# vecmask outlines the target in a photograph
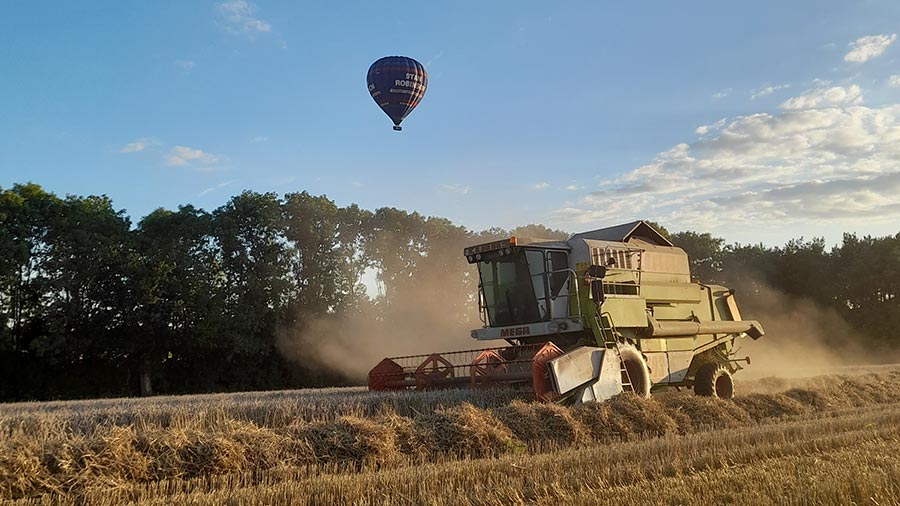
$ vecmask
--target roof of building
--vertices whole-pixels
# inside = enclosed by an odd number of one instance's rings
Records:
[[[570,239],[583,239],[607,241],[626,242],[633,237],[642,239],[652,244],[663,246],[673,247],[674,245],[666,238],[646,222],[641,220],[573,235]]]

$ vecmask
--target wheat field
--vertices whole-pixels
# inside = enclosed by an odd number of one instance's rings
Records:
[[[605,403],[572,407],[526,402],[517,392],[506,390],[372,393],[359,389],[342,389],[0,405],[0,500],[5,504],[487,504],[713,504],[899,504],[900,460],[894,457],[900,449],[900,371],[883,371],[878,374],[821,377],[807,380],[763,380],[745,386],[746,393],[730,401],[697,397],[687,392],[664,392],[648,400],[625,393]]]

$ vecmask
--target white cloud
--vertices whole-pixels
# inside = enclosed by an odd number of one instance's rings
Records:
[[[571,184],[565,187],[565,189],[569,191],[577,191],[583,189],[583,187],[576,184]]]
[[[198,164],[202,166],[209,166],[218,162],[220,159],[216,156],[198,149],[194,149],[186,146],[174,146],[165,158],[165,164],[169,166],[195,166]]]
[[[217,5],[217,11],[223,23],[225,30],[231,33],[246,35],[252,39],[257,33],[265,33],[271,31],[271,25],[267,22],[257,17],[256,18],[257,6],[242,0],[230,0]]]
[[[196,62],[189,60],[175,60],[173,64],[186,72],[190,72],[196,65]]]
[[[861,37],[848,45],[852,48],[844,57],[844,61],[851,62],[862,63],[879,56],[896,40],[897,36],[895,33],[890,35],[873,35]]]
[[[708,125],[703,125],[695,129],[695,133],[698,135],[706,135],[711,132],[720,129],[726,123],[726,118],[723,118],[712,124]]]
[[[857,105],[862,103],[863,97],[860,87],[857,85],[852,85],[848,87],[817,88],[807,91],[800,95],[787,100],[780,105],[780,108],[790,110],[811,109],[823,107],[846,105]]]
[[[751,100],[755,100],[758,98],[766,96],[780,90],[789,88],[792,86],[789,84],[778,85],[768,86],[752,90],[751,93]]]
[[[734,89],[730,88],[726,88],[726,89],[721,90],[713,94],[712,97],[714,100],[718,100],[726,97],[732,93]]]
[[[870,107],[846,103],[819,109],[793,109],[774,114],[760,113],[733,118],[713,135],[699,137],[691,144],[679,144],[657,155],[652,162],[625,172],[615,179],[601,184],[601,188],[556,211],[554,215],[561,227],[590,222],[614,223],[636,218],[650,217],[678,229],[708,230],[730,233],[737,229],[789,230],[798,223],[854,224],[893,223],[900,221],[900,104]]]
[[[545,182],[539,182],[541,183],[536,183],[531,185],[531,189],[536,190],[542,190],[547,188],[550,186],[549,183]]]
[[[119,149],[119,153],[125,153],[123,154],[141,152],[150,147],[157,145],[159,141],[149,138],[142,138],[134,140],[134,141],[123,146]]]
[[[894,87],[900,87],[900,75],[891,75],[888,80],[888,82],[889,86]]]
[[[444,184],[440,187],[445,191],[454,193],[467,194],[471,191],[471,187],[458,184]]]
[[[230,180],[214,186],[204,189],[196,196],[201,197],[211,192],[227,187],[239,181],[235,178],[234,180]]]
[[[268,141],[270,139],[266,136],[254,136],[248,140],[252,143],[263,143]]]

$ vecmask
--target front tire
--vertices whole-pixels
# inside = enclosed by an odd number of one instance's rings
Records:
[[[622,382],[631,384],[631,388],[625,387],[625,391],[632,391],[642,397],[649,397],[650,393],[651,385],[649,368],[643,355],[638,349],[630,345],[620,345],[618,349],[620,359],[624,368]]]
[[[730,372],[722,365],[713,363],[706,363],[699,368],[695,376],[694,385],[694,390],[697,395],[709,397],[717,397],[725,399],[732,399],[734,396],[734,388],[733,379]]]

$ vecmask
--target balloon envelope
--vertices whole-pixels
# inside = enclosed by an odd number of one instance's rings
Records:
[[[367,77],[368,90],[375,101],[394,123],[394,130],[401,130],[400,124],[405,117],[417,106],[425,92],[427,85],[427,74],[423,66],[417,61],[411,58],[400,56],[388,56],[378,60],[370,66]]]

